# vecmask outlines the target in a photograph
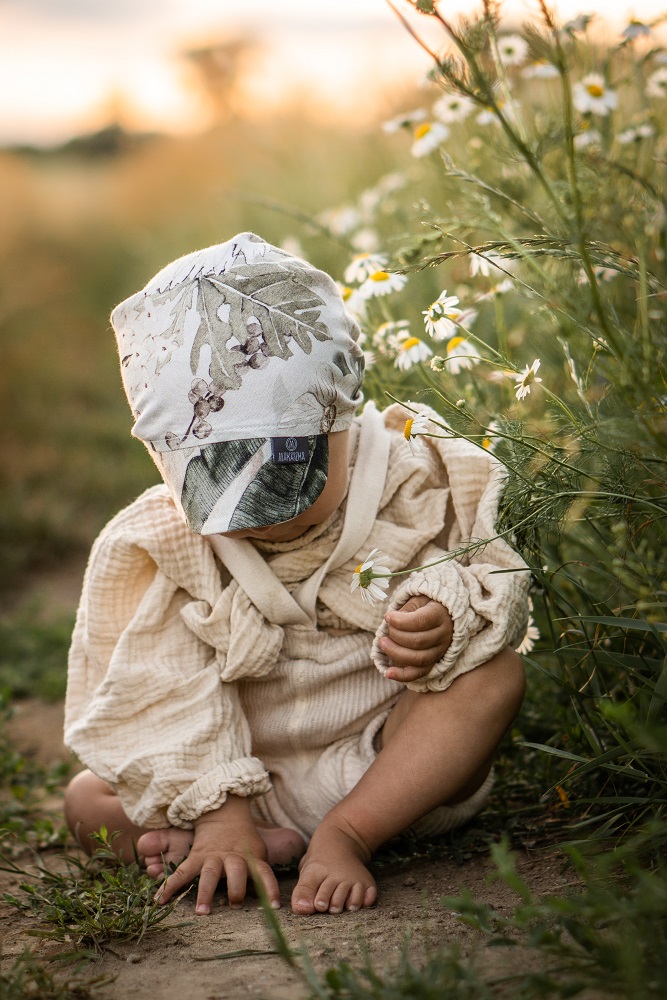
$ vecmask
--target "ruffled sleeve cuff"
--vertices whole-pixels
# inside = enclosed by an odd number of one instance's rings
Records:
[[[406,686],[418,691],[431,690],[443,690],[449,686],[460,671],[453,670],[474,635],[482,628],[483,624],[470,604],[468,591],[455,569],[448,573],[442,564],[437,568],[428,568],[414,573],[394,592],[388,611],[399,610],[411,597],[422,595],[439,602],[449,611],[453,624],[453,636],[449,647],[443,658],[434,665],[430,672],[416,681],[410,683]],[[376,633],[371,652],[372,659],[381,673],[385,674],[390,665],[389,659],[379,646],[379,640],[389,632],[384,618]]]
[[[243,797],[247,797],[266,793],[271,787],[269,776],[259,759],[252,757],[244,757],[228,763],[221,764],[212,771],[202,776],[182,793],[175,798],[167,810],[167,820],[170,825],[183,828],[191,828],[194,821],[205,813],[215,810],[224,804],[229,793]]]

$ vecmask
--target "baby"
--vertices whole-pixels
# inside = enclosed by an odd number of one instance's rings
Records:
[[[113,312],[123,380],[135,421],[133,434],[145,442],[166,484],[151,488],[108,524],[92,548],[70,654],[65,730],[67,743],[87,767],[69,783],[65,804],[68,825],[88,851],[94,830],[121,831],[114,842],[120,856],[132,858],[134,844],[150,875],[161,876],[166,861],[179,865],[158,891],[163,903],[199,875],[196,913],[208,914],[218,882],[225,878],[229,907],[242,907],[250,871],[257,874],[273,907],[281,904],[272,865],[299,857],[299,878],[290,903],[297,914],[352,911],[374,904],[377,888],[367,865],[376,848],[406,829],[431,837],[461,824],[480,811],[491,789],[493,755],[524,698],[524,667],[514,651],[526,627],[528,572],[522,560],[494,530],[504,470],[490,454],[454,437],[427,437],[413,453],[404,436],[406,413],[401,407],[360,406],[363,363],[358,331],[330,277],[303,261],[246,233],[173,262]],[[482,539],[492,539],[455,560],[447,554]],[[369,574],[361,567],[374,548],[387,556],[377,556]],[[397,573],[368,587],[370,574]],[[376,602],[386,588],[388,605]]]

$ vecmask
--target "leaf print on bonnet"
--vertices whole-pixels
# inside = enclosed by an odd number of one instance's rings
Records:
[[[111,320],[117,335],[124,386],[135,418],[133,434],[145,442],[187,523],[204,535],[233,529],[229,525],[247,517],[257,526],[289,519],[314,502],[327,479],[329,434],[347,429],[361,398],[364,358],[358,342],[360,332],[331,277],[308,263],[246,232],[225,243],[197,251],[169,264],[139,292],[114,309]],[[276,443],[289,440],[296,443],[286,466],[284,446]]]

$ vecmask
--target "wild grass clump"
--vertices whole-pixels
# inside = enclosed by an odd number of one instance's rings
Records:
[[[0,869],[22,877],[17,893],[3,893],[4,900],[22,912],[29,913],[39,921],[39,929],[30,932],[36,937],[68,945],[61,957],[94,958],[113,942],[140,941],[146,933],[158,929],[173,910],[180,897],[163,906],[154,899],[158,884],[142,870],[138,861],[122,865],[112,847],[113,833],[109,839],[104,827],[95,838],[99,845],[90,858],[82,861],[72,856],[64,857],[64,872],[42,867],[32,872],[22,868],[5,856]]]
[[[340,268],[349,307],[359,318],[368,360],[367,392],[382,406],[395,399],[406,405],[406,437],[417,450],[423,434],[463,437],[476,447],[495,452],[509,470],[497,532],[515,541],[532,572],[532,618],[521,648],[529,668],[529,695],[518,728],[524,746],[554,756],[551,789],[581,819],[614,837],[663,812],[667,796],[667,755],[665,751],[667,544],[667,335],[667,231],[663,169],[667,146],[667,93],[664,51],[649,26],[634,22],[610,45],[588,37],[589,17],[559,26],[543,3],[540,18],[519,33],[502,28],[499,5],[486,2],[479,17],[450,22],[442,4],[403,3],[397,13],[434,60],[423,106],[403,110],[385,126],[397,142],[409,135],[405,169],[382,178],[353,206],[339,206],[337,219],[358,215],[346,238],[357,241],[362,227],[368,250]],[[422,41],[420,13],[441,29],[441,47]],[[417,419],[420,402],[436,411],[426,426]]]
[[[0,836],[5,838],[2,842],[4,850],[9,850],[10,843],[18,845],[19,849],[27,843],[34,847],[44,847],[62,843],[64,835],[63,831],[55,827],[52,819],[40,814],[40,807],[45,795],[51,792],[61,784],[67,773],[67,766],[57,766],[48,770],[23,755],[12,745],[7,732],[7,725],[13,713],[8,692],[0,689]]]
[[[6,972],[0,972],[0,1000],[67,1000],[90,1000],[99,995],[98,990],[110,983],[109,977],[96,977],[92,978],[68,977],[64,979],[48,968],[46,964],[37,959],[32,951],[26,948],[14,961]]]

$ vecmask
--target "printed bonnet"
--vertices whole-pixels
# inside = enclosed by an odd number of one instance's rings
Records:
[[[166,266],[139,292],[118,305],[110,317],[118,342],[123,383],[135,421],[132,433],[146,444],[186,521],[195,532],[207,534],[282,523],[305,511],[322,492],[328,473],[328,433],[347,429],[361,400],[364,355],[358,345],[359,329],[345,309],[336,283],[322,271],[250,233],[239,234],[228,242],[189,254]]]

